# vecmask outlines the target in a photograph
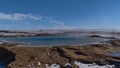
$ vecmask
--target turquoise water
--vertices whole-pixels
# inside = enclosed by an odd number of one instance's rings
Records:
[[[40,36],[38,37],[1,37],[0,40],[5,41],[11,42],[15,42],[27,44],[30,46],[49,46],[64,45],[76,45],[83,44],[94,43],[108,40],[109,39],[99,38],[85,37],[75,37],[61,36]]]

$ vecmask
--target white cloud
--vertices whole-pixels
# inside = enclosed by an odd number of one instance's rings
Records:
[[[65,26],[65,24],[64,23],[53,18],[52,17],[42,16],[38,14],[34,15],[35,14],[29,14],[17,13],[9,14],[0,12],[0,20],[10,21],[16,23],[21,23],[25,24],[34,23],[33,21],[43,21],[41,22],[37,22],[40,23],[45,23],[57,25],[53,27],[50,28],[57,29],[71,29],[71,27]],[[42,27],[41,25],[40,27]]]
[[[3,20],[10,20],[14,21],[15,19],[15,21],[24,20],[32,19],[33,20],[42,20],[42,17],[41,16],[37,16],[30,14],[23,14],[19,13],[9,14],[1,13],[0,11],[0,19]]]
[[[53,18],[44,16],[43,19],[45,21],[50,23],[59,24],[60,26],[64,26],[64,23]]]
[[[0,19],[8,20],[12,20],[12,16],[7,14],[1,13],[0,14]]]
[[[8,14],[0,12],[0,20],[7,20],[12,21],[19,22],[23,23],[26,22],[30,23],[31,20],[38,21],[44,21],[49,23],[56,24],[60,26],[64,26],[64,23],[55,19],[45,16],[42,16],[38,14],[37,15],[31,14],[26,14],[18,13]]]

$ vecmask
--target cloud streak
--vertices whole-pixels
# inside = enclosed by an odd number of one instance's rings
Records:
[[[23,14],[19,13],[9,14],[1,13],[0,11],[0,19],[5,20],[14,20],[12,21],[16,20],[14,21],[22,20],[26,20],[30,19],[35,20],[42,20],[42,17],[40,15],[36,16],[31,14]]]
[[[8,14],[0,12],[0,20],[5,20],[19,22],[24,23],[28,22],[26,23],[32,23],[29,21],[44,21],[49,23],[56,24],[60,26],[64,26],[64,23],[55,19],[45,16],[42,16],[38,14],[37,15],[31,14],[26,14],[18,13]]]

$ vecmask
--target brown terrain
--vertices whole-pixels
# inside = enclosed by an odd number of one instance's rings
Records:
[[[59,46],[43,47],[29,47],[15,46],[18,44],[14,45],[16,44],[10,44],[4,43],[3,46],[0,47],[0,50],[1,54],[0,58],[1,60],[4,56],[5,57],[9,56],[9,59],[12,59],[12,61],[8,66],[8,68],[29,68],[28,65],[33,64],[37,67],[37,62],[41,62],[42,66],[42,68],[44,68],[45,64],[51,64],[56,63],[60,64],[62,68],[64,68],[64,67],[66,63],[70,63],[72,66],[72,68],[77,68],[77,67],[74,63],[75,60],[82,61],[80,62],[87,63],[94,63],[94,62],[101,65],[107,64],[111,64],[111,62],[119,62],[120,64],[120,57],[115,56],[111,56],[107,54],[110,52],[120,52],[120,40],[114,40],[116,41],[111,41],[110,44],[94,44],[83,46],[68,46],[70,45],[63,46]]]

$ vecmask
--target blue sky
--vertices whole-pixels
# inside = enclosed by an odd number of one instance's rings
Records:
[[[120,29],[120,0],[0,0],[0,28],[1,30],[5,29],[18,30],[31,30],[48,29]]]

